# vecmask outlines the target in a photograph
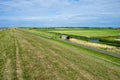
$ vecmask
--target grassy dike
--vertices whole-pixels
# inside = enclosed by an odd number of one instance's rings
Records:
[[[13,30],[7,30],[3,32],[0,32],[0,36],[3,35],[5,36],[1,38],[0,37],[0,41],[3,43],[0,43],[0,51],[3,50],[5,50],[5,52],[1,52],[0,55],[1,58],[3,58],[0,64],[1,67],[0,72],[1,80],[5,80],[5,76],[4,78],[3,75],[7,76],[10,79],[17,80],[21,78],[16,77],[20,75],[21,74],[18,74],[16,70],[19,68],[15,68],[16,62],[16,60],[19,60],[19,67],[22,75],[22,79],[27,80],[114,80],[119,80],[120,76],[120,59],[110,56],[98,53],[98,52],[93,51],[89,50],[79,47],[63,42],[59,40],[54,40],[50,38],[45,38],[43,34],[41,33],[37,33],[31,30],[11,29]],[[18,48],[19,52],[18,50],[19,56],[18,54],[19,59],[16,59],[16,47]],[[5,58],[1,56],[5,54],[6,54],[6,53],[12,56],[8,57]],[[6,71],[4,69],[6,68],[6,64],[12,67],[7,67],[8,73],[7,71],[7,74]],[[8,48],[7,47],[6,51],[4,46],[8,46],[9,43],[10,49]],[[15,44],[14,40],[17,40],[17,46]],[[11,61],[7,60],[10,59]],[[12,73],[14,74],[9,74],[11,73]],[[12,64],[7,64],[10,63]],[[10,73],[8,74],[9,71]],[[17,78],[12,78],[15,77]]]

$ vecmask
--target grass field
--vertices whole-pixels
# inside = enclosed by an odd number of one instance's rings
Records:
[[[105,44],[113,46],[120,47],[120,41],[118,41],[120,37],[120,30],[119,29],[115,29],[101,28],[59,28],[61,29],[57,28],[55,29],[50,29],[46,31],[56,34],[65,34],[71,36],[73,38],[75,38],[88,41],[91,42],[95,42],[99,40],[99,43]]]
[[[63,42],[59,40],[54,40],[50,38],[50,39],[44,37],[47,33],[38,32],[38,33],[31,30],[13,29],[9,29],[11,30],[0,31],[0,80],[119,80],[120,78],[120,59],[93,51],[89,50],[79,47]]]
[[[112,36],[116,36],[120,35],[120,30],[114,29],[56,29],[49,31],[51,32],[55,32],[65,34],[75,35],[79,36],[92,37],[99,37]]]

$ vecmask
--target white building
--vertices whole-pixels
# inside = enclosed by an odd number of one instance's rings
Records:
[[[70,36],[65,35],[61,35],[60,38],[67,40],[70,39]]]

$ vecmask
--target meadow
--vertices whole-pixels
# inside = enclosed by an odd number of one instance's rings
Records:
[[[119,80],[120,78],[120,59],[107,55],[80,47],[70,44],[67,43],[60,40],[54,39],[52,38],[55,38],[60,37],[54,34],[50,34],[46,32],[27,29],[8,29],[10,30],[0,31],[0,80]]]
[[[51,32],[57,34],[65,34],[70,36],[74,38],[81,39],[79,40],[84,40],[92,42],[97,42],[109,45],[114,46],[120,47],[120,40],[119,42],[120,34],[120,29],[116,29],[102,28],[59,28],[61,29],[57,28],[58,29],[51,29],[46,31]]]
[[[59,33],[66,34],[79,36],[92,37],[100,37],[113,36],[119,36],[120,34],[120,30],[116,29],[111,29],[97,28],[99,29],[93,28],[88,29],[90,28],[86,29],[87,28],[82,28],[74,29],[75,28],[71,29],[73,28],[69,29],[71,28],[66,29],[62,28],[64,29],[56,29],[50,30],[50,32],[54,32]]]

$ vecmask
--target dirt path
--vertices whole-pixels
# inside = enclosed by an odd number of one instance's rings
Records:
[[[16,69],[17,79],[19,80],[23,80],[22,73],[21,64],[19,54],[19,50],[16,38],[15,40],[16,52]]]
[[[11,80],[11,70],[12,72],[11,67],[11,63],[10,65],[11,61],[10,58],[9,60],[8,58],[6,63],[4,73],[5,71],[4,76],[4,80]]]

